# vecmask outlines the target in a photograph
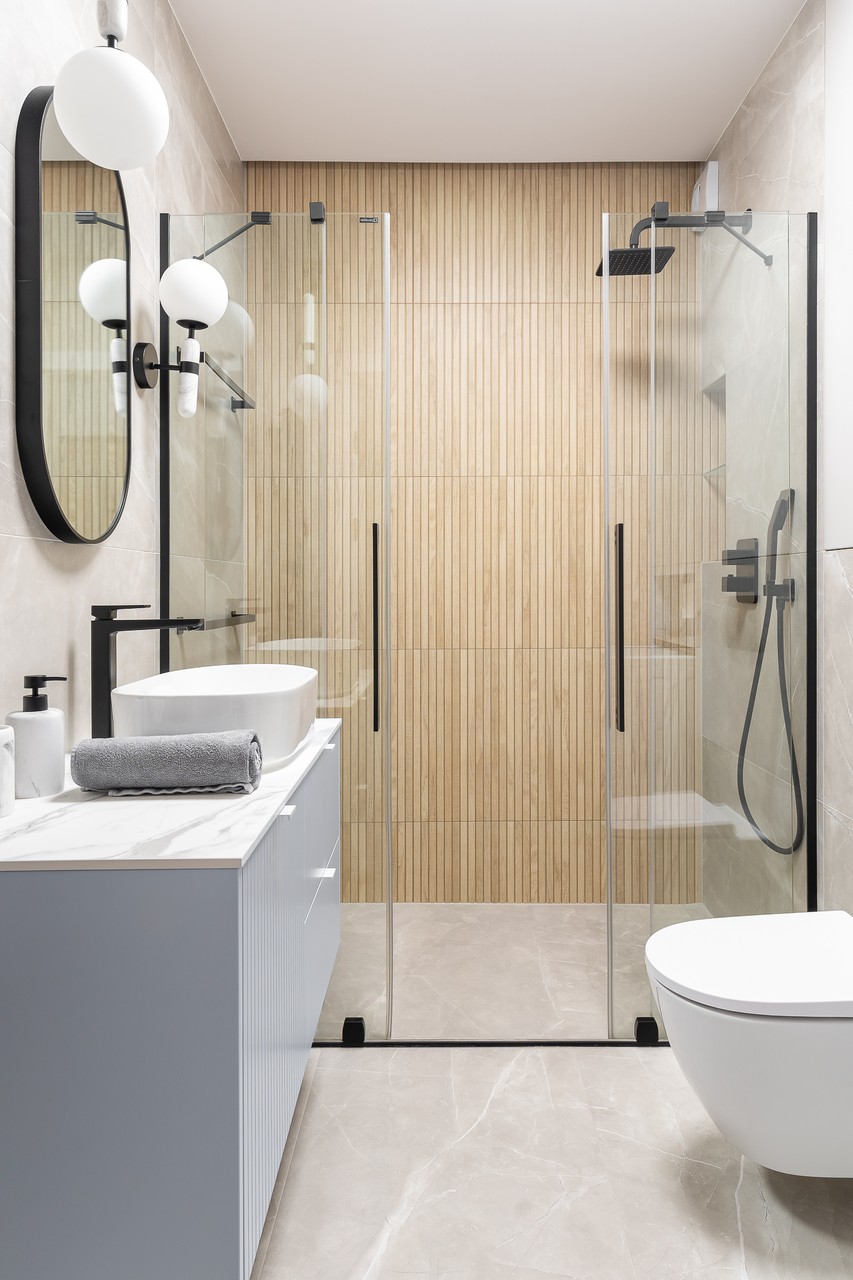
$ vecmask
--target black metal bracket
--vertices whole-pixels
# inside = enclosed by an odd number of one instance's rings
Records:
[[[722,577],[722,591],[729,593],[735,593],[738,603],[756,605],[758,601],[759,544],[757,538],[743,538],[738,540],[736,549],[727,549],[723,551],[722,564],[735,566],[737,572]]]
[[[107,218],[105,218],[96,211],[90,210],[88,211],[76,211],[74,216],[78,225],[93,225],[100,224],[114,228],[124,233],[127,230],[123,224]]]
[[[762,593],[766,597],[770,596],[783,603],[793,603],[795,599],[795,579],[786,579],[781,582],[765,582]]]
[[[153,344],[140,342],[134,346],[131,360],[134,379],[140,390],[153,389],[157,384],[160,370],[180,371],[180,349],[178,353],[178,363],[163,363],[158,360],[156,349]],[[209,353],[201,352],[200,362],[205,364],[233,393],[230,407],[232,411],[255,409],[256,404],[253,398],[233,379],[227,373]]]
[[[320,201],[311,201],[309,204],[309,216],[311,224],[323,224],[326,219],[326,213],[324,203]]]
[[[204,351],[201,355],[201,360],[233,393],[231,404],[232,411],[248,409],[254,410],[256,406],[255,402],[244,389],[240,387],[212,357]]]
[[[153,389],[158,385],[160,365],[156,348],[152,343],[144,342],[134,344],[131,361],[135,384],[141,389]]]
[[[250,215],[250,221],[199,254],[194,256],[196,260],[203,260],[254,227],[260,225],[267,226],[271,224],[271,213],[266,211],[252,211]]]
[[[727,214],[724,210],[708,211],[702,214],[672,215],[669,210],[669,201],[658,201],[653,204],[650,216],[637,222],[631,232],[629,243],[632,248],[639,248],[639,235],[653,226],[662,226],[672,228],[690,228],[696,230],[719,226],[742,244],[761,259],[768,268],[773,262],[772,255],[765,254],[743,234],[751,229],[753,221],[752,211],[748,210],[741,214]]]
[[[204,631],[247,624],[256,621],[256,613],[242,613],[233,609],[228,616],[223,618],[207,619],[202,620],[200,625],[196,625],[176,628],[176,633],[179,637],[187,631]]]

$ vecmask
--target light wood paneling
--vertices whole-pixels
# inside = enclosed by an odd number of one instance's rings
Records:
[[[419,166],[251,163],[248,167],[249,208],[304,212],[310,199],[322,199],[329,213],[391,211],[392,552],[393,774],[395,896],[406,901],[601,901],[604,895],[603,590],[603,497],[600,281],[596,280],[602,211],[645,213],[656,198],[687,209],[696,165]],[[329,219],[329,609],[332,634],[364,636],[365,560],[351,561],[364,524],[382,504],[381,409],[376,373],[382,266],[354,219],[339,227]],[[626,369],[616,470],[635,519],[649,523],[648,402],[636,370],[648,368],[648,335],[642,282],[625,281],[618,316]],[[274,607],[282,634],[308,635],[322,603],[317,592],[305,604],[302,544],[319,536],[311,518],[282,523],[299,493],[288,491],[277,521],[256,517],[249,551],[259,601],[289,591]],[[376,900],[382,888],[379,814],[359,808],[377,778],[378,756],[365,761],[353,732],[345,755],[343,888],[351,900]],[[701,472],[705,443],[690,386],[674,377],[662,415],[672,415],[666,478]],[[303,483],[299,456],[282,448],[293,424],[260,414],[256,492]],[[694,320],[696,262],[686,253],[660,279],[661,297],[683,308],[665,352],[684,356],[682,322]],[[679,898],[695,890],[695,858],[687,835],[661,854],[659,882]],[[263,298],[284,306],[300,299],[299,265],[267,262]],[[618,869],[619,892],[627,902],[647,900],[647,852],[636,845]],[[658,499],[680,536],[693,529],[705,497],[676,484],[677,495]],[[667,754],[666,775],[689,783],[696,764],[692,742]],[[300,357],[286,324],[265,357],[292,371]],[[649,563],[633,548],[637,619],[649,582]],[[281,587],[271,581],[269,549],[281,556]],[[648,689],[637,681],[635,715],[647,704]],[[679,714],[689,706],[693,685],[680,691]]]

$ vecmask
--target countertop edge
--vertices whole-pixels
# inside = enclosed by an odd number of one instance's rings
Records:
[[[310,771],[321,753],[341,727],[341,719],[316,719],[310,736],[295,757],[280,770],[289,777],[279,792],[275,785],[279,769],[266,774],[259,789],[250,795],[231,800],[227,807],[221,805],[211,812],[209,821],[214,822],[217,813],[232,812],[237,805],[249,818],[259,805],[266,810],[242,845],[236,836],[233,841],[234,848],[220,855],[206,855],[197,848],[156,858],[142,854],[136,858],[130,850],[123,854],[108,850],[101,854],[87,851],[65,856],[37,851],[4,857],[3,846],[18,834],[15,818],[29,815],[23,806],[36,813],[43,805],[46,816],[49,812],[45,801],[17,801],[15,810],[9,819],[0,820],[0,875],[12,872],[109,871],[239,870],[246,862]],[[177,811],[182,800],[198,802],[200,797],[151,797],[136,798],[136,802],[150,807],[167,803]],[[86,794],[82,801],[88,816],[95,817],[89,806],[120,805],[123,799]],[[173,837],[181,828],[176,821],[173,827],[165,824],[151,834],[152,839]],[[60,794],[69,796],[69,814],[81,804],[81,792],[72,787]],[[62,813],[52,815],[56,835],[61,831]],[[205,818],[198,821],[200,846],[204,844]]]

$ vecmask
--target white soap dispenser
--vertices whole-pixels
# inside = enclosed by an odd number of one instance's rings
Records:
[[[25,692],[22,702],[22,710],[7,716],[6,723],[15,731],[15,798],[29,798],[54,795],[63,790],[65,778],[65,718],[63,710],[49,707],[47,694],[40,691],[50,681],[65,681],[66,677],[33,675],[24,677]]]

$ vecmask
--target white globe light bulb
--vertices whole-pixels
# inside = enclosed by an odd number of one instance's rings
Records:
[[[78,283],[78,293],[81,304],[89,316],[97,323],[113,328],[125,328],[127,323],[127,268],[124,260],[112,258],[93,261],[83,272]]]
[[[254,326],[251,318],[245,308],[233,300],[229,299],[225,312],[209,336],[208,345],[225,358],[242,358],[245,352],[252,344],[254,337]]]
[[[160,281],[159,294],[162,307],[172,320],[188,328],[203,328],[217,323],[223,316],[228,304],[228,292],[226,282],[218,271],[207,263],[196,259],[182,259],[172,264],[163,274]]]
[[[58,124],[71,146],[92,163],[110,170],[134,169],[149,163],[164,145],[169,130],[169,109],[162,87],[148,68],[133,56],[114,47],[100,46],[77,53],[63,66],[56,80],[53,103]]]
[[[317,374],[302,374],[295,377],[289,384],[287,399],[290,410],[303,422],[320,419],[325,413],[327,405],[328,389],[326,382]]]

